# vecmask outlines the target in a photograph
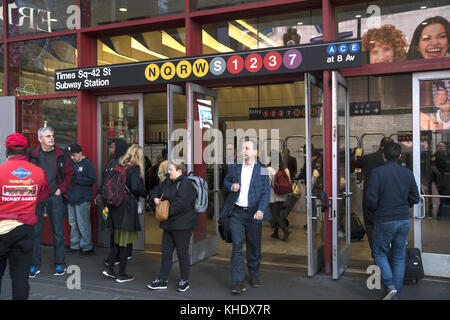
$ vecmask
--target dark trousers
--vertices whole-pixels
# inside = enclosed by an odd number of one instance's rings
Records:
[[[278,229],[281,228],[286,234],[287,230],[284,220],[281,217],[281,211],[285,203],[281,201],[276,201],[278,202],[270,203],[270,212],[275,224],[274,228],[276,233],[278,234]]]
[[[244,235],[246,240],[247,266],[249,275],[254,276],[258,276],[259,272],[261,256],[261,246],[262,224],[253,222],[253,214],[240,208],[235,206],[232,213],[230,221],[230,228],[232,236],[231,274],[233,282],[243,281],[245,274],[244,257],[243,253]]]
[[[194,229],[189,229],[187,230],[164,230],[163,232],[161,249],[162,253],[162,257],[160,273],[159,278],[162,280],[167,280],[172,267],[173,257],[173,252],[176,247],[177,250],[177,255],[179,260],[181,275],[181,279],[185,280],[189,280],[190,266],[190,261],[189,252],[190,240]]]
[[[127,274],[125,272],[127,263],[128,251],[127,247],[122,247],[116,244],[113,244],[113,246],[107,259],[109,266],[114,266],[115,261],[119,260],[119,275],[123,276],[123,275]]]
[[[33,252],[33,242],[34,230],[33,226],[27,225],[21,225],[8,233],[0,236],[0,290],[1,288],[1,281],[8,261],[9,263],[9,271],[12,282],[12,300],[27,300],[28,298],[30,287],[28,282],[29,278],[29,273]]]

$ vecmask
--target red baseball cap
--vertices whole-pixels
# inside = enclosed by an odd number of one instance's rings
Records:
[[[26,137],[19,133],[13,133],[8,136],[7,137],[5,142],[6,148],[11,149],[9,150],[20,149],[26,149],[28,144],[27,139]]]

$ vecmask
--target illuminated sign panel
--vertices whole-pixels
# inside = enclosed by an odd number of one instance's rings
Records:
[[[83,68],[59,70],[55,71],[55,91],[74,90],[85,90],[131,86],[139,86],[151,84],[172,83],[183,81],[191,81],[211,79],[218,79],[249,76],[305,72],[319,70],[325,70],[338,69],[361,66],[361,40],[355,40],[285,47],[226,54],[190,57],[133,63]]]

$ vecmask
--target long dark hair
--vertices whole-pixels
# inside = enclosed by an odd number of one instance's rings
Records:
[[[417,27],[413,35],[410,46],[409,51],[408,49],[407,59],[422,59],[423,57],[419,51],[418,52],[419,46],[419,42],[422,32],[424,28],[432,24],[440,24],[444,26],[446,34],[448,40],[450,36],[450,25],[449,21],[444,18],[440,16],[436,16],[427,19],[421,22]],[[448,47],[447,50],[448,53]]]

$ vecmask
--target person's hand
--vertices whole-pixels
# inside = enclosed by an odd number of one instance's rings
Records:
[[[443,122],[447,122],[450,121],[450,109],[449,111],[445,111],[444,113],[444,111],[441,113],[441,117]]]
[[[440,108],[443,113],[446,112],[450,112],[450,104],[448,103],[446,103],[444,104],[439,105],[436,107]]]
[[[258,220],[262,220],[264,217],[264,213],[258,210],[255,214],[254,217],[254,219]]]
[[[234,192],[240,191],[239,190],[240,188],[239,183],[234,183],[232,186],[231,190]]]
[[[61,190],[58,188],[55,193],[56,196],[60,196],[61,194]]]
[[[162,201],[158,198],[154,198],[154,202],[157,207],[161,202]]]

